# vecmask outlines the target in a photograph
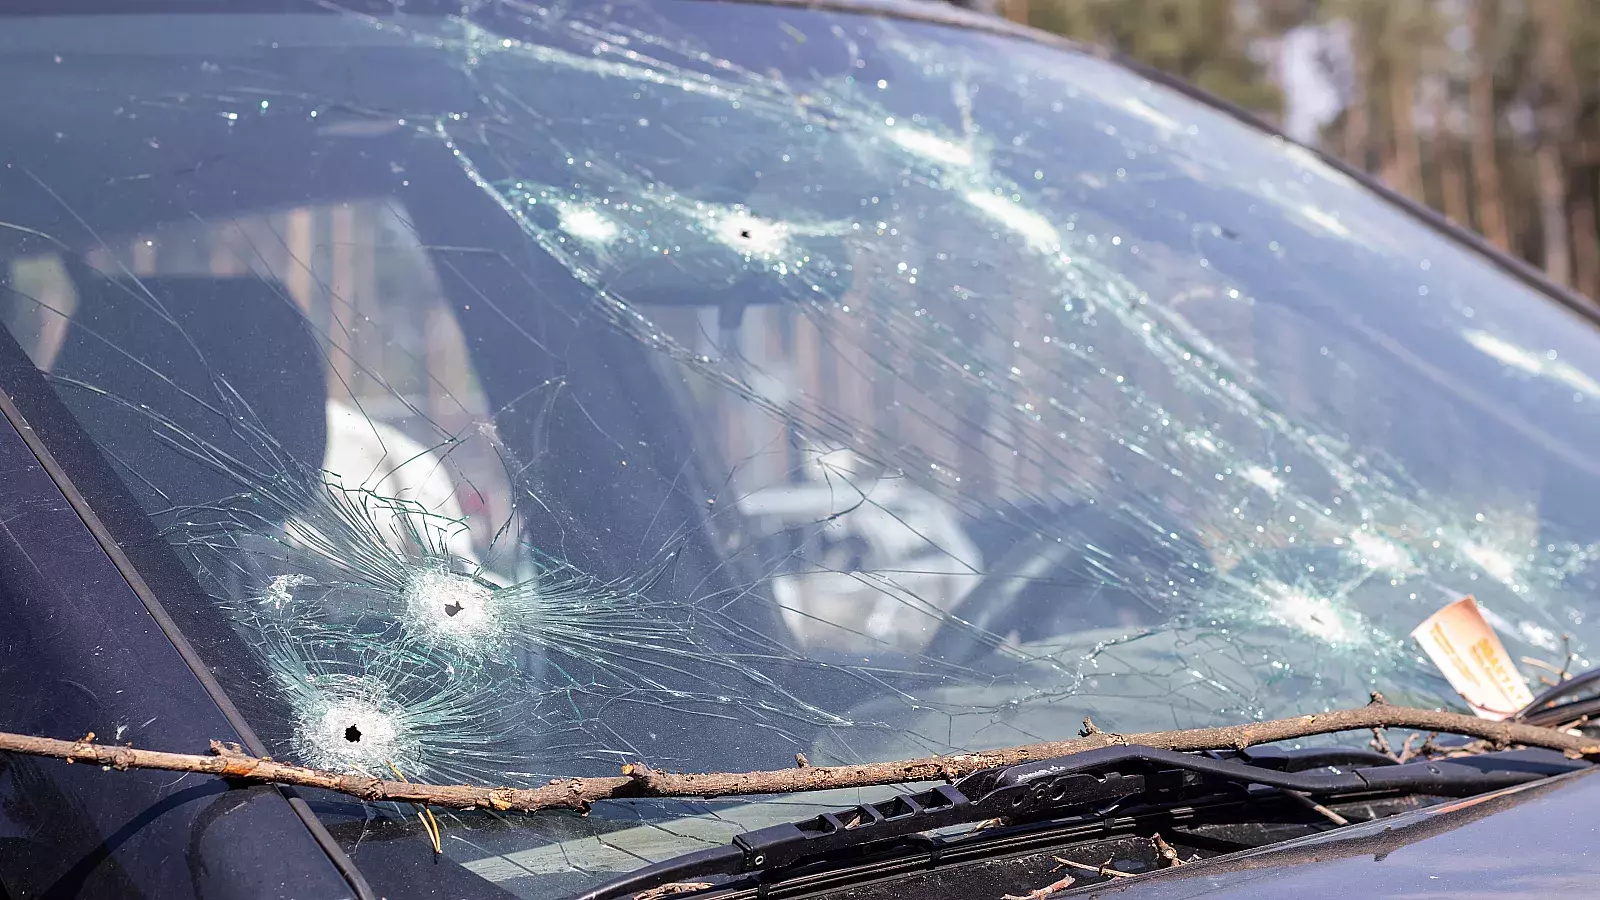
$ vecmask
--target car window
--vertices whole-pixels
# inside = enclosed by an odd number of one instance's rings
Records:
[[[1586,651],[1592,630],[1598,377],[1592,325],[1294,146],[1088,54],[954,27],[762,4],[685,3],[488,7],[468,15],[91,16],[10,20],[0,38],[0,120],[0,256],[5,325],[187,578],[161,582],[166,600],[274,752],[316,766],[417,779],[532,784],[642,760],[666,769],[711,770],[879,760],[1071,736],[1085,716],[1123,732],[1282,715],[1359,702],[1371,688],[1423,705],[1455,702],[1406,634],[1441,603],[1474,593],[1520,657]],[[324,802],[333,832],[393,897],[491,882],[522,896],[547,896],[840,798],[824,796],[744,803],[628,801],[580,818],[445,816],[444,867],[430,864],[413,810]]]

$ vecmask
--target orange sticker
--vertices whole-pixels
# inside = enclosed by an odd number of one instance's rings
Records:
[[[1483,616],[1474,598],[1469,595],[1443,608],[1421,623],[1411,634],[1478,716],[1494,720],[1503,720],[1532,702],[1533,696],[1522,675],[1518,672],[1500,640]]]

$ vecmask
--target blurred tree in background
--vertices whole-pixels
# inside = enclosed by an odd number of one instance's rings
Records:
[[[1260,60],[1251,56],[1251,34],[1240,24],[1235,0],[1058,0],[1041,0],[1029,8],[1029,23],[1054,32],[1110,47],[1251,109],[1277,110],[1282,104],[1281,92]]]
[[[1343,158],[1546,270],[1552,278],[1600,301],[1600,0],[1004,0],[1000,8],[1009,17],[1074,38],[1106,46],[1196,84],[1287,128],[1292,134]],[[1321,107],[1308,125],[1303,114],[1309,104]]]

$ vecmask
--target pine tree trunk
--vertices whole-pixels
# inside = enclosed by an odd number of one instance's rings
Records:
[[[1574,287],[1593,300],[1600,301],[1600,230],[1597,230],[1595,197],[1596,183],[1593,170],[1573,173],[1574,192],[1571,199],[1570,212],[1573,247]]]
[[[1390,111],[1394,141],[1392,185],[1401,192],[1418,200],[1423,200],[1420,151],[1414,121],[1414,101],[1415,71],[1407,60],[1397,59],[1390,74]]]
[[[1551,278],[1562,284],[1570,284],[1573,272],[1571,235],[1567,217],[1569,186],[1563,151],[1571,135],[1577,112],[1577,88],[1567,45],[1568,37],[1565,4],[1551,0],[1529,5],[1538,31],[1534,69],[1537,74],[1535,188],[1539,211],[1545,269]]]
[[[1451,129],[1449,123],[1453,84],[1447,79],[1435,96],[1432,112],[1434,124],[1434,136],[1429,157],[1437,173],[1443,214],[1452,221],[1465,227],[1471,228],[1470,198],[1464,167],[1464,156],[1461,144]]]
[[[1496,149],[1497,121],[1494,99],[1494,66],[1496,57],[1492,40],[1496,7],[1494,0],[1474,0],[1471,13],[1474,53],[1473,69],[1469,91],[1469,102],[1473,124],[1472,158],[1479,229],[1488,240],[1504,249],[1510,249],[1509,233],[1506,223]]]
[[[1458,142],[1451,136],[1441,133],[1436,141],[1434,154],[1439,175],[1443,211],[1448,218],[1462,226],[1471,227],[1471,210],[1462,150]]]
[[[1371,49],[1365,46],[1364,36],[1352,25],[1351,37],[1352,67],[1352,84],[1346,106],[1343,133],[1343,156],[1351,164],[1364,172],[1370,165],[1369,154],[1370,124],[1368,95],[1371,73]]]
[[[1554,140],[1541,140],[1535,151],[1536,190],[1544,255],[1544,269],[1551,279],[1562,284],[1570,284],[1572,269],[1571,246],[1566,213],[1566,177],[1562,165],[1559,148]]]

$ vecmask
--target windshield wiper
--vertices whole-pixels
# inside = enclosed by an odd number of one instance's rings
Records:
[[[1315,797],[1378,793],[1466,797],[1591,766],[1550,750],[1530,749],[1400,763],[1380,753],[1340,748],[1288,751],[1274,748],[1186,753],[1134,745],[1096,749],[1064,757],[979,771],[954,783],[737,835],[729,845],[690,853],[636,870],[579,896],[576,900],[613,900],[670,883],[696,881],[715,876],[745,876],[765,881],[805,865],[850,863],[869,852],[887,851],[899,842],[925,852],[939,840],[925,834],[938,829],[1003,820],[1010,825],[1106,812],[1112,807],[1168,805],[1256,786]]]

